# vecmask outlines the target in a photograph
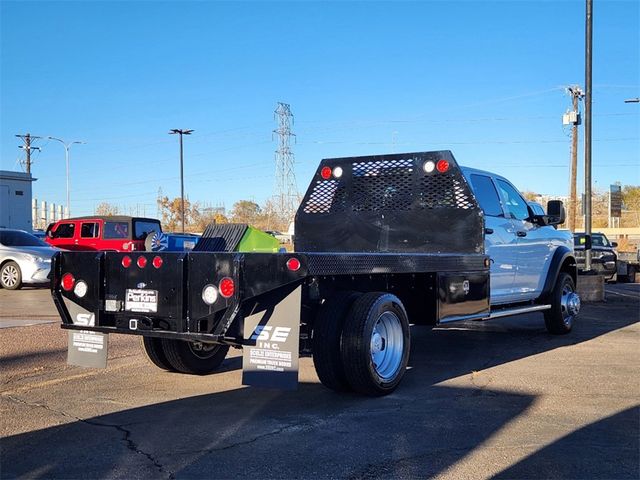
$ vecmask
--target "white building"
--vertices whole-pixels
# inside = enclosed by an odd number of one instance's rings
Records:
[[[30,174],[19,172],[0,170],[0,227],[19,229],[32,232],[32,182],[36,180]]]

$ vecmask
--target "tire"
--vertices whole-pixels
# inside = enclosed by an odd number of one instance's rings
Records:
[[[577,295],[574,282],[571,276],[564,272],[560,272],[557,279],[553,290],[547,301],[551,304],[551,309],[544,311],[545,324],[548,331],[553,334],[566,334],[570,332],[573,326],[574,321],[580,307],[580,301]]]
[[[314,323],[312,347],[314,366],[321,383],[328,388],[340,392],[349,391],[350,387],[345,374],[340,349],[342,332],[345,319],[353,303],[362,294],[346,291],[348,292],[339,292],[329,299],[320,307]]]
[[[209,344],[162,338],[162,344],[163,350],[169,363],[175,371],[188,374],[204,375],[212,373],[218,369],[224,360],[229,349],[228,345]]]
[[[634,266],[629,266],[628,269],[627,278],[627,282],[630,283],[636,283],[636,278],[637,274],[636,269]]]
[[[14,261],[10,261],[5,263],[0,270],[0,285],[4,288],[10,290],[16,290],[22,288],[22,277],[21,270],[18,264]]]
[[[169,371],[175,371],[165,354],[161,338],[148,337],[144,336],[141,339],[141,345],[146,356],[149,362],[161,369]]]
[[[341,355],[347,380],[352,389],[359,393],[371,396],[380,396],[388,394],[395,390],[405,374],[410,350],[410,330],[406,312],[400,300],[392,294],[377,292],[362,294],[353,304],[345,321],[341,345]]]

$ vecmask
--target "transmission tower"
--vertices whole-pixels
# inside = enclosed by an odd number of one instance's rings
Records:
[[[291,151],[290,146],[290,138],[296,136],[291,131],[291,125],[293,122],[293,115],[290,110],[290,105],[285,103],[278,102],[275,112],[278,124],[278,128],[272,132],[278,135],[278,149],[275,156],[276,162],[276,184],[275,203],[277,211],[280,217],[288,222],[292,220],[300,201],[297,186],[294,169],[294,155]]]

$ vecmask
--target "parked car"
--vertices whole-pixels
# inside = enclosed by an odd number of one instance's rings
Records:
[[[145,242],[149,243],[153,240],[166,243],[166,239],[162,234],[161,223],[156,219],[125,216],[89,216],[65,219],[49,225],[46,232],[46,242],[51,245],[62,249],[69,250],[139,251],[153,250],[145,247]]]
[[[21,288],[25,284],[43,284],[48,283],[51,266],[51,260],[57,249],[53,248],[30,233],[21,230],[5,229],[0,229],[0,287],[12,290]]]
[[[592,233],[591,238],[592,247],[591,264],[593,270],[598,273],[605,276],[609,280],[613,280],[616,275],[617,269],[617,254],[615,250],[617,246],[617,242],[609,242],[608,238],[602,233]],[[586,236],[584,233],[574,233],[574,248],[577,264],[579,269],[584,269]]]

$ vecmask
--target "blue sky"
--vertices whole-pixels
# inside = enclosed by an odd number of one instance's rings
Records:
[[[451,149],[460,163],[503,173],[521,189],[556,195],[566,194],[568,188],[569,132],[562,127],[561,116],[571,103],[563,87],[584,82],[584,1],[424,2],[177,2],[128,1],[40,2],[1,0],[0,147],[2,169],[17,170],[22,152],[15,134],[26,132],[88,142],[71,149],[71,202],[73,215],[89,214],[103,200],[124,207],[136,205],[149,216],[156,213],[155,201],[159,187],[170,197],[179,196],[178,139],[166,133],[172,128],[192,128],[195,134],[185,140],[185,191],[192,201],[231,207],[236,200],[250,198],[261,203],[273,193],[275,178],[274,110],[278,101],[289,103],[294,116],[296,176],[302,192],[321,158],[395,152]],[[593,171],[597,189],[615,182],[640,184],[640,104],[625,104],[623,99],[640,96],[640,2],[594,0]],[[42,152],[34,154],[34,197],[57,203],[65,203],[64,150],[57,142],[39,141]]]

